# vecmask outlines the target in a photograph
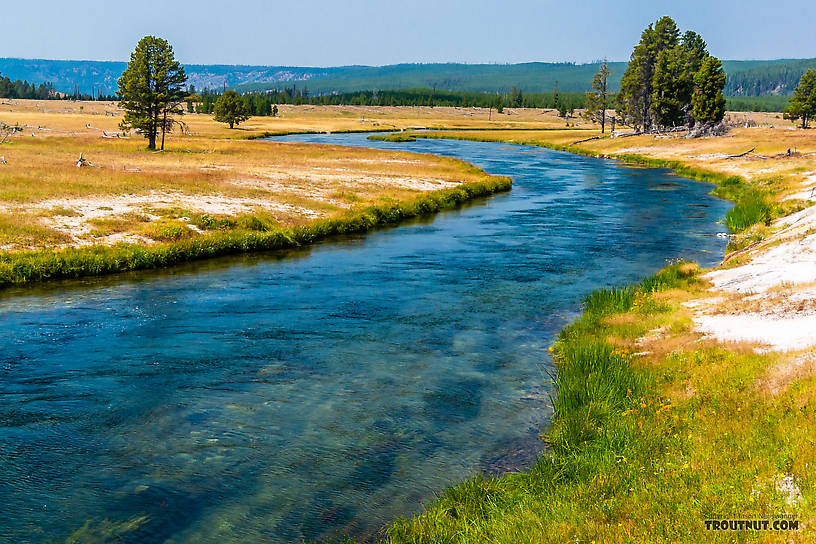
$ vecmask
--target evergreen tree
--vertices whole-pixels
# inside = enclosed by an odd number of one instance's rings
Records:
[[[124,119],[120,125],[124,131],[131,128],[140,129],[148,140],[148,148],[155,151],[158,131],[162,130],[162,149],[164,149],[164,134],[172,128],[174,121],[173,116],[184,114],[180,106],[186,94],[185,86],[186,77],[183,67],[175,60],[172,48],[166,40],[152,36],[145,36],[138,44],[131,56],[130,62],[118,82],[119,88],[120,105],[125,111]]]
[[[242,122],[247,120],[250,116],[244,99],[234,91],[228,90],[221,95],[216,102],[214,108],[214,119],[219,122],[228,123],[231,129]]]
[[[585,117],[590,120],[601,124],[602,133],[605,133],[606,111],[609,107],[608,79],[610,74],[608,67],[608,63],[604,61],[601,66],[599,72],[594,76],[592,86],[592,91],[586,93],[586,108]]]
[[[552,100],[553,108],[557,110],[561,116],[565,115],[566,111],[564,107],[561,102],[558,87],[558,81],[556,80],[554,84],[552,95]],[[562,108],[565,111],[562,115]]]
[[[707,124],[719,123],[724,117],[726,102],[722,92],[726,81],[726,77],[719,59],[709,55],[703,60],[699,71],[695,74],[694,79],[695,88],[692,100],[694,119],[696,123]]]
[[[650,24],[642,33],[640,42],[635,48],[631,56],[630,62],[622,78],[620,91],[618,95],[618,108],[619,114],[625,122],[645,131],[649,131],[654,123],[653,98],[657,95],[665,95],[667,89],[661,88],[654,90],[654,77],[659,59],[663,51],[676,47],[678,43],[679,32],[675,23],[670,17],[665,16],[652,25]],[[671,58],[664,60],[664,74],[671,70]],[[662,78],[660,84],[667,82]]]
[[[645,29],[640,42],[635,48],[621,82],[621,90],[618,96],[618,113],[624,122],[644,131],[648,131],[655,127],[673,127],[697,121],[704,123],[719,122],[724,114],[719,111],[725,109],[722,94],[725,77],[718,59],[711,60],[705,41],[696,32],[688,31],[681,36],[675,23],[670,17],[664,17]],[[696,76],[705,69],[705,73],[700,76],[700,84]]]
[[[816,70],[812,69],[808,69],[801,78],[799,84],[794,91],[785,110],[784,117],[794,121],[801,119],[801,128],[808,128],[810,121],[816,117]]]
[[[654,122],[659,126],[672,127],[684,124],[691,96],[690,87],[693,82],[692,77],[688,77],[687,68],[682,50],[676,47],[662,50],[657,58],[652,79],[652,88],[651,105]]]

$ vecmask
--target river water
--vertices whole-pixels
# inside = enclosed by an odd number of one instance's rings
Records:
[[[298,135],[281,139],[428,152],[462,158],[493,173],[513,176],[514,190],[449,212],[369,234],[340,238],[300,250],[213,260],[167,269],[0,291],[0,542],[62,542],[72,536],[82,542],[183,543],[286,542],[342,536],[369,537],[389,519],[414,512],[436,492],[479,471],[498,472],[530,463],[542,446],[537,436],[546,427],[550,411],[547,380],[553,367],[547,349],[560,329],[577,315],[582,296],[596,287],[635,281],[679,256],[710,265],[721,260],[725,241],[714,236],[729,205],[707,195],[711,187],[655,169],[630,168],[610,161],[523,146],[439,140],[402,144],[366,141],[365,135]]]

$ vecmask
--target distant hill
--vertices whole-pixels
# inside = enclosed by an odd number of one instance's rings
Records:
[[[723,63],[728,76],[725,90],[725,94],[729,96],[780,96],[792,94],[806,70],[812,68],[816,69],[816,59],[782,59],[771,61],[727,61]]]
[[[504,92],[516,87],[528,92],[550,92],[557,80],[562,92],[582,92],[588,89],[599,64],[546,63],[497,64],[403,64],[378,67],[356,66],[321,68],[274,66],[185,65],[190,83],[199,88],[235,88],[240,91],[255,91],[305,85],[311,94],[343,93],[379,89],[435,88],[439,90],[478,92]],[[52,82],[57,90],[69,93],[74,92],[112,94],[117,89],[117,80],[126,66],[124,62],[74,61],[2,58],[0,62],[0,74],[35,83]],[[724,61],[728,78],[726,94],[730,96],[790,95],[806,68],[816,67],[816,59],[782,59],[767,61]],[[623,62],[609,63],[613,73],[611,89],[616,91],[626,66]]]

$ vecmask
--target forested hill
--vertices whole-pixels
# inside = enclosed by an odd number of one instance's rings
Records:
[[[271,66],[185,65],[191,84],[199,88],[221,89],[227,87],[243,91],[275,89],[296,85],[300,88],[307,87],[310,94],[344,93],[369,90],[421,88],[476,92],[508,92],[513,86],[528,92],[551,92],[556,81],[562,92],[582,92],[588,89],[599,64],[547,63],[500,64],[450,64],[403,64],[378,67],[356,66],[325,68]],[[0,74],[15,80],[23,80],[33,83],[51,82],[57,90],[68,93],[74,92],[111,94],[116,90],[118,78],[126,66],[123,62],[40,60],[0,58]],[[785,59],[766,61],[725,61],[724,66],[729,78],[724,94],[731,96],[789,95],[807,68],[816,67],[816,59]],[[613,73],[610,82],[612,90],[616,91],[626,63],[609,63]]]
[[[727,61],[723,63],[728,76],[724,94],[728,96],[749,96],[790,95],[799,83],[800,79],[807,69],[816,68],[816,59],[784,59],[772,61]]]

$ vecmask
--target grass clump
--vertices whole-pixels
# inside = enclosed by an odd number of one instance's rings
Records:
[[[396,133],[392,134],[387,134],[383,135],[377,134],[371,135],[367,137],[368,140],[377,141],[395,142],[397,143],[416,142],[416,136],[408,134]]]
[[[741,195],[737,203],[726,215],[725,222],[727,227],[734,233],[739,233],[751,227],[756,224],[769,224],[773,216],[773,208],[772,204],[764,192],[756,190],[748,191]]]
[[[192,237],[196,234],[188,225],[180,221],[168,219],[160,219],[158,221],[147,223],[142,230],[143,234],[154,240],[161,241],[177,241]]]
[[[149,217],[143,214],[132,212],[115,216],[90,219],[86,222],[94,227],[90,232],[90,236],[100,237],[127,231],[143,223],[149,222]]]

